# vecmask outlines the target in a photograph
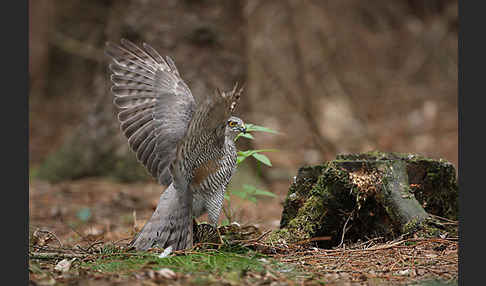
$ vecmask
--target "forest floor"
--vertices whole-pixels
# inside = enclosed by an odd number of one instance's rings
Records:
[[[278,197],[259,200],[256,205],[231,197],[235,218],[241,225],[237,227],[220,226],[224,241],[223,245],[203,246],[199,245],[190,250],[177,252],[165,258],[159,258],[160,250],[156,249],[143,253],[126,250],[125,246],[153,212],[162,188],[154,183],[138,183],[124,184],[105,179],[90,179],[53,184],[31,179],[29,193],[29,275],[30,285],[391,285],[458,285],[458,237],[450,237],[426,239],[410,237],[392,241],[385,241],[375,238],[331,249],[320,249],[311,245],[263,242],[266,236],[272,229],[277,229],[282,208],[281,201],[285,194],[285,188],[279,187]]]

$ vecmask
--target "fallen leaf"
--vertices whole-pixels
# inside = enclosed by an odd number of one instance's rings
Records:
[[[74,258],[70,260],[66,259],[61,260],[59,263],[58,262],[54,269],[57,271],[62,272],[66,272],[70,270],[72,263],[76,258]]]
[[[151,269],[147,271],[147,275],[150,279],[154,279],[155,277],[155,272]]]
[[[169,256],[172,252],[172,246],[170,246],[165,249],[164,250],[159,256],[159,258],[164,258]]]
[[[154,272],[161,277],[168,279],[173,279],[177,276],[175,272],[170,269],[166,268],[162,268]]]
[[[404,270],[398,271],[398,273],[396,274],[404,276],[406,275],[409,275],[410,273],[410,269],[406,269]]]

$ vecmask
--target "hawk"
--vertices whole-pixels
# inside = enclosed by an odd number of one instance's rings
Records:
[[[121,130],[126,137],[131,150],[136,153],[137,159],[159,183],[169,187],[162,193],[155,211],[138,234],[133,239],[129,245],[138,250],[144,250],[156,246],[177,250],[190,248],[193,244],[193,219],[208,212],[208,223],[216,227],[222,207],[226,188],[236,168],[237,151],[233,140],[241,132],[246,132],[244,122],[239,118],[232,115],[240,98],[242,89],[236,84],[231,91],[223,92],[219,90],[200,98],[193,97],[190,89],[181,77],[173,60],[169,56],[163,57],[153,48],[144,42],[140,47],[123,38],[119,45],[110,42],[106,43],[106,53],[111,59],[109,66],[113,101],[118,110],[118,118]]]

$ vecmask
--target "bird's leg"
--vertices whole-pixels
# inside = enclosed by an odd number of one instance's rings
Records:
[[[218,238],[218,243],[222,245],[223,244],[223,240],[217,224],[214,226],[212,227],[215,227]]]
[[[224,189],[217,191],[214,196],[213,199],[214,200],[212,204],[208,204],[207,203],[206,208],[208,211],[208,220],[209,224],[215,228],[217,235],[217,239],[219,244],[223,244],[223,240],[220,232],[218,228],[218,223],[221,211],[223,206],[224,196]]]
[[[222,245],[223,244],[223,240],[220,232],[218,226],[218,222],[219,216],[220,215],[216,216],[210,212],[208,216],[208,221],[211,226],[215,229],[217,236],[217,243]]]

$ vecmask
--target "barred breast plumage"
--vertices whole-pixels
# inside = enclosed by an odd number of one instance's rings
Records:
[[[215,158],[208,160],[197,168],[191,185],[193,192],[193,212],[195,217],[198,217],[208,211],[208,219],[210,224],[215,225],[217,224],[223,203],[225,190],[232,176],[235,169],[237,153],[233,139],[227,137],[227,141],[224,145],[225,147],[220,154],[215,153]]]

